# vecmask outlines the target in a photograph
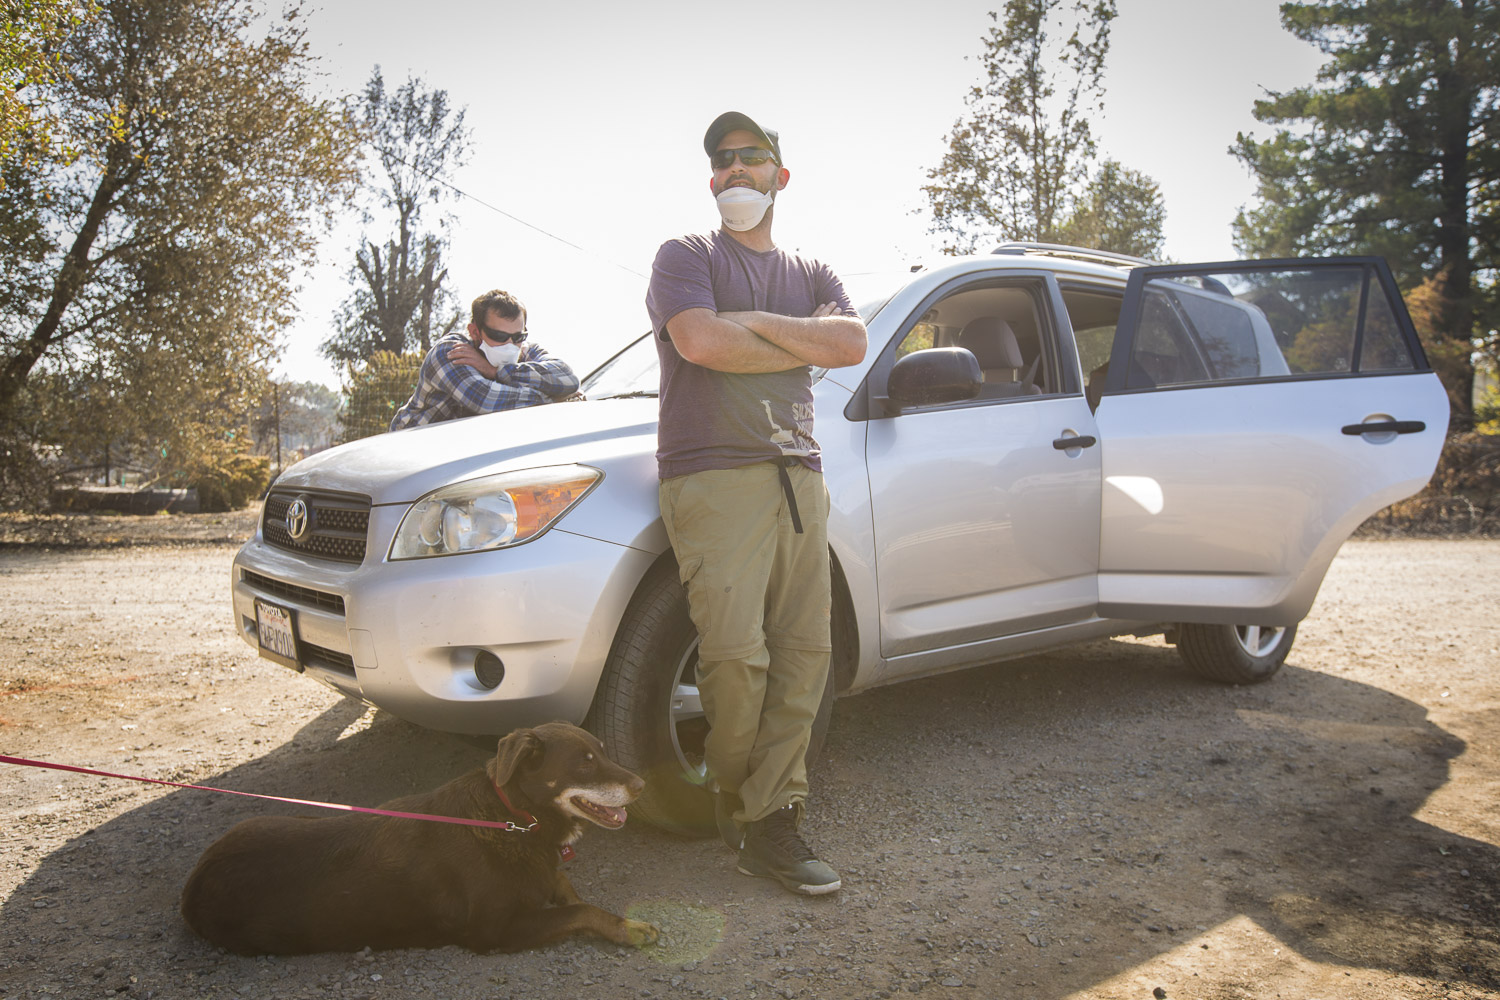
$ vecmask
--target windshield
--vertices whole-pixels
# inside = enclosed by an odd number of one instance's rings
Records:
[[[652,336],[649,332],[636,339],[581,380],[580,390],[588,399],[600,399],[658,395],[659,387],[659,369],[658,358]],[[911,275],[905,272],[851,275],[852,280],[845,283],[861,319],[868,323]],[[815,382],[826,373],[826,369],[815,368],[812,375]]]
[[[612,398],[637,395],[656,395],[658,391],[658,358],[649,331],[632,342],[585,377],[581,382],[580,391],[589,399]]]

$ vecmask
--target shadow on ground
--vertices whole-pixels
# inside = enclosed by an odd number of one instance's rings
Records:
[[[1465,744],[1431,722],[1422,706],[1378,688],[1289,665],[1271,684],[1225,689],[1180,672],[1174,654],[1158,645],[1113,641],[870,693],[840,703],[815,785],[823,796],[818,811],[849,844],[867,844],[852,884],[867,887],[866,912],[904,932],[887,945],[931,981],[984,981],[986,966],[1005,970],[996,987],[1029,985],[1028,995],[1051,996],[1082,990],[1164,952],[1195,945],[1190,965],[1208,979],[1233,980],[1210,931],[1247,919],[1308,960],[1500,989],[1500,849],[1414,817],[1443,785]]]

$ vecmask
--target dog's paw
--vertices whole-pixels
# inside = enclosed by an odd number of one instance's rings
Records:
[[[657,927],[649,923],[627,919],[623,922],[629,943],[635,947],[640,948],[657,942],[661,934]]]

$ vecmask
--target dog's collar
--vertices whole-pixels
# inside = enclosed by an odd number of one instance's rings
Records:
[[[504,829],[513,832],[531,832],[536,826],[538,822],[534,816],[514,806],[509,800],[500,785],[492,780],[492,784],[501,802],[509,812],[525,821],[529,825],[521,826],[513,824],[506,824]]]
[[[538,822],[535,817],[523,810],[517,808],[510,802],[500,785],[492,780],[492,785],[505,808],[510,812],[527,822],[527,826],[519,826],[508,823],[504,825],[504,829],[511,832],[530,832],[537,826]],[[560,860],[564,862],[573,860],[576,856],[576,850],[569,844],[564,844],[559,847]]]

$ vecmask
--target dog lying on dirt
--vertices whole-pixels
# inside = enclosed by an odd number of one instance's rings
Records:
[[[581,901],[558,866],[582,832],[584,821],[612,830],[626,822],[626,806],[645,787],[642,779],[606,758],[601,742],[581,728],[558,722],[515,731],[499,741],[495,759],[431,792],[384,803],[384,809],[513,823],[517,829],[497,829],[355,813],[326,818],[262,817],[241,822],[208,848],[189,877],[182,894],[181,911],[188,925],[206,940],[242,955],[284,954],[459,945],[477,952],[516,951],[586,931],[623,945],[642,946],[656,941],[659,931],[650,924],[628,920]]]

